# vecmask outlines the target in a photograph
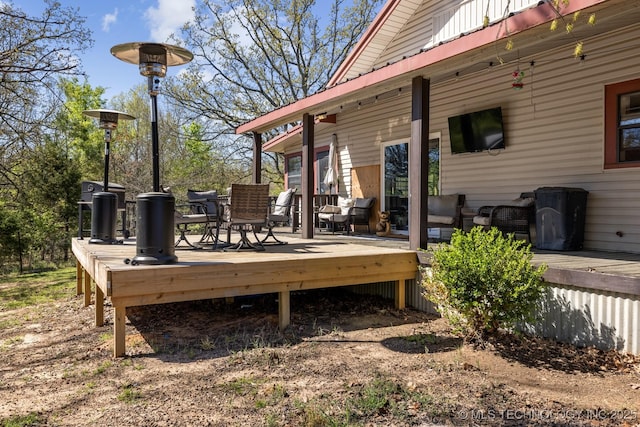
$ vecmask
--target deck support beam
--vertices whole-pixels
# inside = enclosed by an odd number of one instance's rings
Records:
[[[394,298],[395,308],[399,310],[404,310],[406,307],[406,288],[407,280],[399,280],[395,282],[395,293]]]
[[[125,356],[125,337],[126,329],[125,331],[126,321],[126,307],[118,306],[114,306],[114,344],[113,353],[114,357],[120,357]]]
[[[95,308],[95,326],[102,326],[104,323],[104,293],[100,287],[96,285]]]
[[[283,330],[290,325],[290,291],[287,290],[279,292],[278,304],[279,306],[279,326],[281,330]]]
[[[91,299],[91,285],[92,279],[88,271],[85,268],[84,275],[84,307],[88,307],[90,305]]]
[[[84,274],[83,268],[80,262],[76,260],[76,294],[77,296],[81,294],[82,294],[83,288],[83,272]]]

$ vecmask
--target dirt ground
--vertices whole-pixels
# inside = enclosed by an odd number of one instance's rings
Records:
[[[282,333],[277,329],[277,302],[274,296],[168,304],[127,309],[127,357],[112,359],[112,309],[105,307],[106,326],[93,327],[94,306],[82,308],[82,296],[69,295],[59,302],[0,312],[0,425],[95,426],[311,426],[338,425],[389,426],[476,425],[640,426],[640,359],[629,356],[561,345],[539,339],[503,337],[479,350],[452,335],[445,320],[413,310],[395,311],[392,302],[333,289],[292,294],[292,326]]]

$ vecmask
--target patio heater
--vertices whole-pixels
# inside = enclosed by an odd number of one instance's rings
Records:
[[[110,51],[114,56],[122,61],[138,65],[140,74],[148,78],[148,89],[151,101],[152,160],[153,186],[153,192],[139,194],[136,199],[137,221],[136,243],[137,247],[136,255],[131,262],[135,264],[165,264],[177,261],[174,246],[174,221],[175,199],[172,195],[160,191],[159,164],[159,143],[157,119],[157,96],[160,90],[160,79],[165,76],[167,67],[186,64],[191,61],[193,57],[192,53],[183,48],[166,44],[142,42],[134,42],[113,46]]]
[[[116,129],[119,120],[134,120],[135,117],[120,111],[101,109],[84,110],[83,115],[93,118],[99,119],[99,127],[104,130],[105,153],[104,166],[104,174],[103,191],[92,194],[91,237],[88,243],[97,244],[112,244],[118,242],[116,238],[117,199],[117,195],[108,191],[109,177],[109,168],[110,146],[112,135],[112,131]]]

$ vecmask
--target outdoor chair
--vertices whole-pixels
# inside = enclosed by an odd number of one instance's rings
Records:
[[[193,248],[201,248],[205,245],[212,244],[216,248],[218,241],[221,219],[222,208],[217,200],[217,191],[200,191],[188,190],[187,195],[188,203],[176,205],[174,220],[179,233],[179,237],[175,244],[176,248],[183,241],[189,246]],[[192,243],[188,240],[187,236],[192,225],[201,225],[205,228],[198,242]]]
[[[193,248],[201,248],[205,245],[212,244],[216,248],[218,244],[218,239],[220,232],[220,226],[222,214],[222,208],[218,202],[217,193],[215,190],[209,191],[201,191],[187,190],[187,195],[188,203],[176,205],[174,219],[176,227],[180,235],[175,244],[176,248],[183,241],[189,246]],[[201,225],[204,229],[200,239],[195,243],[191,243],[186,235],[191,231],[190,226]]]
[[[315,228],[321,228],[322,225],[326,225],[326,223],[320,223],[319,216],[320,211],[322,207],[328,205],[337,206],[338,202],[338,194],[315,194],[312,196],[313,216],[313,223]],[[299,198],[302,196],[298,196],[295,198]]]
[[[228,231],[228,242],[230,238],[231,229],[240,232],[240,240],[235,244],[223,250],[239,250],[243,249],[264,250],[264,247],[258,238],[255,231],[257,227],[266,225],[269,206],[269,184],[231,184],[230,201],[226,208],[228,215],[225,219],[225,224]],[[248,231],[253,232],[256,242],[252,243],[247,236]]]
[[[320,229],[323,225],[327,228],[330,228],[333,233],[339,229],[345,229],[347,236],[350,232],[352,215],[354,203],[354,200],[350,198],[346,198],[339,196],[337,199],[337,205],[325,205],[320,207],[318,213],[318,218]]]
[[[529,243],[532,243],[530,227],[535,221],[535,197],[533,193],[522,193],[519,198],[503,204],[494,206],[483,206],[479,208],[478,213],[473,219],[474,225],[483,227],[488,230],[493,227],[497,228],[504,234],[524,235]]]
[[[376,200],[374,196],[369,198],[356,198],[354,202],[350,221],[353,226],[354,230],[356,225],[367,225],[367,232],[371,234],[370,222],[371,212]]]
[[[260,242],[265,245],[270,236],[274,240],[273,244],[284,244],[288,243],[278,239],[273,232],[273,228],[278,224],[283,225],[292,223],[292,210],[295,198],[296,187],[282,192],[279,194],[268,215],[266,226],[268,230],[267,235]]]
[[[462,228],[462,210],[466,198],[464,194],[453,194],[449,195],[428,195],[428,209],[427,228]]]

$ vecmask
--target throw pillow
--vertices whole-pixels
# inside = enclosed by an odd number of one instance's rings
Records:
[[[273,215],[288,216],[291,200],[296,189],[289,189],[279,194],[277,199],[272,213]]]

